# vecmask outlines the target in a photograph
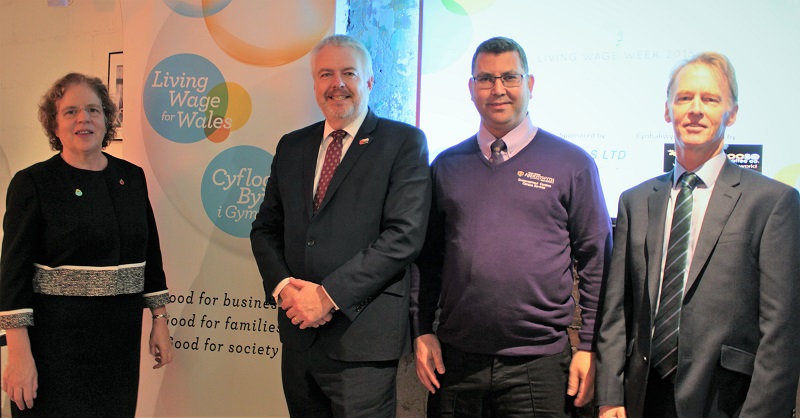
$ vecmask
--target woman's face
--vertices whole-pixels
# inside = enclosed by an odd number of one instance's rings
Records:
[[[57,111],[56,119],[57,123],[56,133],[62,144],[62,152],[76,157],[89,155],[95,153],[101,153],[103,140],[106,133],[106,121],[100,98],[87,84],[78,84],[68,87],[65,91],[63,97],[56,103]]]

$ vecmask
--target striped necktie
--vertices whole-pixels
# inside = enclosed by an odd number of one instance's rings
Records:
[[[653,367],[662,378],[666,378],[676,371],[678,362],[678,340],[681,305],[683,300],[685,276],[687,265],[687,258],[691,234],[692,200],[692,193],[699,179],[696,174],[687,172],[681,176],[681,187],[675,202],[670,235],[662,281],[658,311],[656,315],[652,346]]]

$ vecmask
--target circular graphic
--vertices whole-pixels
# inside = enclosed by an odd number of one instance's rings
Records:
[[[230,132],[237,130],[243,127],[249,119],[252,111],[252,101],[249,94],[245,88],[237,83],[229,82],[227,83],[218,85],[211,89],[209,96],[214,97],[219,97],[220,101],[218,109],[220,113],[220,117],[224,116],[223,120],[229,120],[231,123],[224,123],[218,128],[205,128],[205,132],[209,141],[217,143],[222,142],[228,138]]]
[[[168,140],[180,143],[193,143],[206,138],[209,134],[220,128],[229,129],[234,125],[232,119],[226,116],[228,101],[228,93],[224,78],[216,66],[207,59],[199,55],[184,53],[170,56],[156,64],[147,76],[144,86],[143,101],[144,110],[148,121],[155,131]]]
[[[486,9],[492,5],[495,0],[441,0],[442,5],[448,10],[454,14],[467,15],[477,13]]]
[[[197,0],[193,1],[181,0],[163,0],[166,6],[173,10],[175,12],[186,17],[199,18],[215,14],[227,6],[232,0]]]
[[[249,237],[251,226],[262,200],[273,157],[270,153],[260,148],[252,146],[237,146],[228,149],[216,156],[209,164],[203,176],[201,187],[201,197],[205,211],[209,218],[218,228],[232,236],[243,238]]]
[[[422,48],[421,57],[422,66],[421,71],[425,74],[433,74],[445,69],[463,56],[471,53],[469,43],[473,35],[473,26],[471,18],[461,6],[451,1],[446,0],[431,2],[430,6],[425,6],[425,17],[422,22],[426,45]]]
[[[241,62],[252,65],[271,67],[283,65],[296,60],[308,53],[316,43],[324,37],[334,20],[336,1],[296,0],[289,2],[282,0],[263,0],[256,2],[234,2],[218,13],[206,16],[205,21],[208,32],[220,48],[233,58]]]

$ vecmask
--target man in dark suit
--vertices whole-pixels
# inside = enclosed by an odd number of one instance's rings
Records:
[[[264,198],[251,233],[251,244],[267,293],[280,302],[279,323],[282,344],[282,381],[291,416],[390,417],[396,414],[395,378],[399,358],[410,351],[409,308],[410,264],[422,247],[430,204],[430,179],[425,135],[413,126],[377,117],[366,105],[374,81],[370,56],[362,44],[349,36],[335,35],[322,40],[311,53],[315,95],[326,120],[285,135],[278,144]]]
[[[797,190],[730,162],[723,151],[724,131],[736,121],[738,88],[733,67],[724,55],[705,52],[680,65],[673,73],[667,91],[665,118],[674,127],[677,161],[675,168],[669,173],[647,181],[621,194],[612,262],[603,300],[598,338],[596,391],[602,417],[792,417],[800,369],[800,322],[796,317],[800,304],[800,200]]]

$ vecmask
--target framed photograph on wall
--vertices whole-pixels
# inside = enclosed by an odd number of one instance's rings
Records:
[[[118,109],[117,119],[115,125],[117,126],[115,140],[122,140],[123,136],[123,51],[117,51],[115,52],[110,52],[108,56],[108,71],[107,82],[110,95],[117,105]]]

